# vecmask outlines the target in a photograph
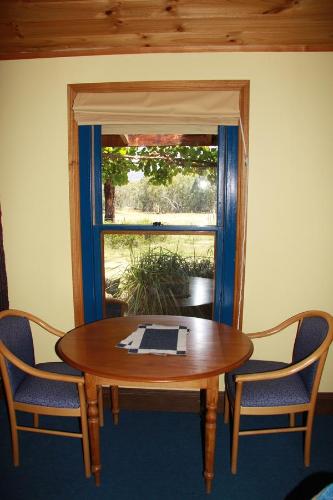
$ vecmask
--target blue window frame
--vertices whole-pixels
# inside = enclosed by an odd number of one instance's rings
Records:
[[[238,127],[232,126],[219,126],[218,131],[218,169],[217,192],[217,220],[215,226],[168,226],[164,227],[144,226],[126,226],[126,231],[135,231],[167,232],[203,231],[215,233],[216,239],[215,288],[213,319],[217,321],[232,325],[233,321],[237,219],[238,151]],[[125,228],[120,225],[108,225],[102,223],[102,193],[101,170],[101,126],[79,126],[80,192],[81,237],[82,255],[83,293],[84,315],[85,322],[94,321],[103,317],[103,297],[102,256],[101,244],[103,231],[118,231]]]

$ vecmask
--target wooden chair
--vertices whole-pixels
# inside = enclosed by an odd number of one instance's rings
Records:
[[[109,294],[105,294],[104,315],[105,318],[114,317],[120,317],[126,315],[128,310],[128,303],[120,299],[117,299],[113,297]]]
[[[90,477],[91,473],[90,459],[84,379],[79,372],[62,362],[52,362],[35,364],[33,341],[29,321],[34,322],[43,329],[59,337],[64,336],[63,332],[54,328],[32,314],[17,310],[5,310],[0,313],[0,367],[7,401],[11,430],[14,466],[19,466],[19,450],[18,431],[25,431],[73,437],[82,439],[85,470],[86,477]],[[49,415],[69,417],[79,417],[81,422],[81,432],[71,432],[46,429],[39,427],[39,415]],[[16,410],[33,414],[33,427],[18,425],[16,417]]]
[[[113,297],[109,294],[105,294],[104,313],[104,318],[113,317],[121,317],[127,314],[128,308],[128,304],[124,301]],[[119,421],[119,391],[117,386],[110,386],[110,390],[111,408],[113,419],[114,424],[117,425]],[[103,402],[103,390],[102,386],[98,386],[98,391],[99,422],[101,427],[104,425]]]
[[[304,465],[309,467],[312,429],[316,402],[319,385],[327,354],[333,335],[333,319],[330,314],[320,311],[307,311],[294,316],[275,327],[263,332],[248,334],[251,339],[266,337],[284,330],[292,324],[298,324],[297,333],[295,339],[291,364],[273,361],[250,360],[235,371],[225,374],[225,406],[224,415],[225,423],[229,422],[230,405],[233,413],[233,423],[231,469],[234,475],[237,470],[238,444],[239,436],[248,435],[284,432],[305,432],[304,457]],[[240,430],[240,415],[272,415],[274,414],[289,414],[289,427],[249,430]],[[307,416],[304,424],[296,427],[295,414],[303,412]]]

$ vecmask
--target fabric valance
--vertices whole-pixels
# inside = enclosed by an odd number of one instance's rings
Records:
[[[146,92],[117,92],[95,93],[79,93],[75,98],[73,107],[75,119],[79,125],[103,125],[104,133],[113,134],[166,133],[205,133],[209,134],[216,133],[217,125],[238,125],[240,113],[239,106],[239,91],[167,91]]]

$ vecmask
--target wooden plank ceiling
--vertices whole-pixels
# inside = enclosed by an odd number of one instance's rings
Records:
[[[105,54],[223,51],[333,51],[333,0],[94,0],[12,0],[6,1],[0,0],[0,59],[10,59]]]

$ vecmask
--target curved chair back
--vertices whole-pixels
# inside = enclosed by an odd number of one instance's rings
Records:
[[[0,339],[9,350],[16,356],[30,366],[35,366],[35,359],[32,335],[29,321],[25,317],[8,316],[1,319],[0,324]],[[17,388],[26,376],[24,372],[15,366],[6,359],[6,364],[9,378],[13,394],[15,393]]]
[[[303,360],[304,359],[309,356],[321,346],[327,338],[329,331],[329,324],[326,318],[319,316],[309,316],[303,318],[300,323],[297,333],[295,341],[292,362],[293,364]],[[300,375],[309,393],[311,392],[317,371],[319,367],[319,359],[309,366],[300,371]],[[321,356],[326,356],[329,345],[328,343],[326,351],[324,350]]]

